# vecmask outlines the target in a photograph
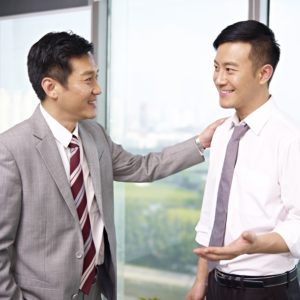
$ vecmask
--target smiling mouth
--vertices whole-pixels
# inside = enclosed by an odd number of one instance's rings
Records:
[[[221,96],[225,96],[230,94],[234,92],[234,90],[219,90],[219,92]]]

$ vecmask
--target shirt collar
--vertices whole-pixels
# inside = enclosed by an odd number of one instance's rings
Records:
[[[65,148],[67,148],[72,139],[72,135],[74,135],[78,138],[79,137],[78,130],[78,122],[73,132],[72,133],[69,131],[54,118],[46,111],[44,107],[40,104],[40,108],[41,112],[54,136],[56,140],[62,144]]]
[[[232,129],[231,128],[240,124],[246,123],[253,132],[257,135],[259,135],[267,121],[268,121],[272,111],[276,107],[272,96],[268,101],[261,106],[249,115],[243,120],[241,121],[240,122],[236,113],[230,118],[229,119],[227,123],[228,125],[228,129]]]

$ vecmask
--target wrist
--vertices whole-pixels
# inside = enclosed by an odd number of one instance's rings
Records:
[[[200,139],[198,135],[195,139],[195,143],[199,150],[202,155],[204,155],[205,148]]]
[[[196,277],[194,284],[195,285],[199,286],[200,288],[200,286],[204,288],[206,288],[208,285],[208,277],[204,277],[202,278]]]
[[[207,271],[202,269],[203,270],[199,270],[201,271],[197,273],[195,280],[195,282],[199,284],[200,285],[207,286],[208,282],[208,273]]]

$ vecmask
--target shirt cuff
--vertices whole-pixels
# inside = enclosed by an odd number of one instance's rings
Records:
[[[195,143],[201,155],[204,156],[205,147],[203,146],[199,138],[199,136],[196,136],[195,139]]]

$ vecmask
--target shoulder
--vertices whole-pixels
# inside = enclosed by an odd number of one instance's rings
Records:
[[[273,113],[267,125],[270,128],[268,129],[273,131],[275,136],[276,136],[277,134],[278,138],[288,140],[288,139],[293,140],[299,140],[300,138],[300,128],[293,119],[283,112],[277,109]]]
[[[79,122],[79,129],[83,134],[87,134],[91,135],[94,140],[101,143],[105,142],[109,143],[110,142],[110,138],[103,126],[96,121],[94,120],[84,120]]]
[[[224,123],[217,127],[213,136],[212,144],[213,142],[213,144],[219,141],[220,140],[224,140],[224,136],[227,136],[231,129],[233,120],[231,116],[224,121]]]
[[[91,134],[104,134],[105,132],[105,131],[104,127],[95,120],[83,120],[79,122],[79,128],[82,128],[87,131]]]
[[[31,132],[29,122],[30,121],[27,120],[15,125],[9,129],[0,134],[0,143],[5,144],[13,144],[17,143],[21,141],[28,140],[30,133],[32,136],[32,130]]]

